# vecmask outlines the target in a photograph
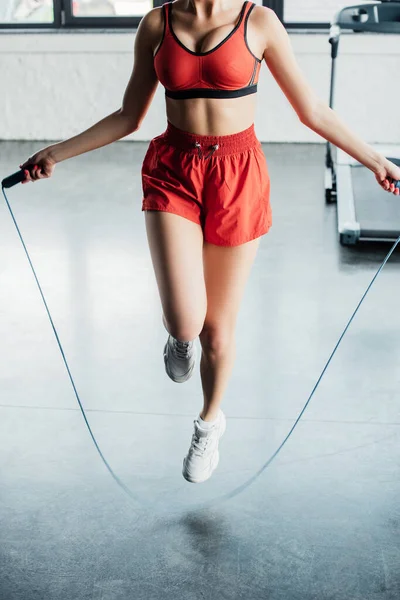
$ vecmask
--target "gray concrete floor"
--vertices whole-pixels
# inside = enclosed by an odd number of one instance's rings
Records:
[[[237,360],[223,405],[229,424],[221,445],[221,464],[210,481],[198,486],[183,481],[180,464],[190,442],[193,420],[200,409],[202,396],[199,371],[184,385],[173,384],[164,373],[162,351],[166,336],[141,211],[140,165],[148,144],[123,143],[110,146],[58,165],[52,180],[9,189],[9,197],[42,285],[92,428],[110,465],[133,493],[133,500],[123,493],[102,464],[85,427],[37,289],[4,201],[0,204],[0,445],[1,451],[0,536],[1,600],[239,600],[397,600],[400,596],[400,470],[399,466],[400,432],[399,253],[395,253],[358,314],[300,424],[279,457],[250,488],[235,498],[201,510],[197,505],[217,499],[248,479],[269,457],[283,439],[311,391],[349,317],[390,246],[340,247],[337,240],[335,206],[325,207],[323,184],[324,146],[315,145],[264,145],[272,180],[273,228],[262,241],[239,314]],[[14,171],[20,161],[45,144],[2,142],[2,177]]]

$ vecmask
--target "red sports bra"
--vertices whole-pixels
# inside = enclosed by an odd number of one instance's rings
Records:
[[[261,64],[261,60],[252,53],[247,42],[247,26],[249,15],[256,4],[247,0],[243,4],[237,24],[227,37],[211,50],[204,52],[194,52],[182,44],[175,34],[171,25],[172,1],[162,5],[164,20],[164,26],[163,37],[154,57],[154,66],[158,79],[165,88],[166,96],[176,99],[182,99],[203,97],[210,98],[233,98],[255,93],[257,89],[258,76]]]

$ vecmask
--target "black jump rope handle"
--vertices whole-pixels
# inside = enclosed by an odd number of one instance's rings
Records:
[[[3,179],[2,184],[1,184],[3,188],[10,188],[19,183],[20,183],[25,180],[25,175],[24,170],[21,169],[13,174]]]
[[[25,175],[24,170],[21,169],[13,174],[3,179],[2,184],[1,184],[3,188],[10,188],[19,183],[20,183],[25,180]],[[395,183],[395,188],[398,188],[400,191],[400,180],[396,181],[392,182]]]

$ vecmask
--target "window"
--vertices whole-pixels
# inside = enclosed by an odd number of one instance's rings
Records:
[[[154,7],[162,5],[166,0],[0,0],[0,28],[69,28],[73,27],[88,28],[113,28],[117,27],[134,28],[139,24],[141,18]],[[273,9],[288,28],[306,28],[328,27],[335,14],[341,7],[351,4],[351,0],[253,0],[258,4],[263,4]]]
[[[4,23],[15,24],[36,23],[53,23],[54,19],[54,13],[53,0],[1,0],[0,7],[0,22]]]
[[[109,16],[114,17],[141,17],[153,8],[153,0],[72,0],[72,16],[81,17]]]
[[[344,6],[353,4],[344,0],[284,0],[284,12],[283,10],[284,20],[287,23],[293,22],[298,23],[310,23],[314,22],[321,23],[330,23],[337,12]]]

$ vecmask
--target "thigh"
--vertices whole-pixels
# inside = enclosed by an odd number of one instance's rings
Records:
[[[178,339],[189,340],[196,338],[202,328],[205,316],[207,303],[203,270],[203,234],[201,226],[179,215],[162,211],[145,210],[146,232],[163,311],[168,323],[172,335]]]
[[[203,253],[204,273],[207,298],[207,311],[204,326],[205,330],[210,331],[231,332],[234,328],[244,291],[260,242],[259,238],[239,246],[229,247],[215,245],[208,243],[204,244]]]
[[[242,152],[215,158],[215,164],[206,182],[206,220],[204,228],[204,237],[207,242],[217,245],[226,246],[235,246],[242,245],[262,236],[268,232],[272,223],[272,212],[270,204],[270,181],[267,164],[260,144],[257,140],[254,147]]]

